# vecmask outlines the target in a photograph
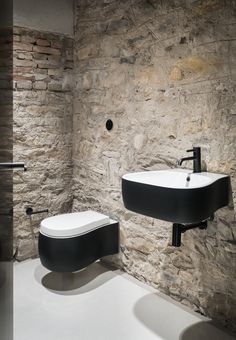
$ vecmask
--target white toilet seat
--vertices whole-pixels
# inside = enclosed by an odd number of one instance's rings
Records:
[[[91,231],[111,223],[110,218],[107,216],[97,212],[93,211],[86,211],[82,212],[63,214],[51,217],[45,219],[41,222],[40,231],[43,235],[56,238],[69,238],[85,234]]]

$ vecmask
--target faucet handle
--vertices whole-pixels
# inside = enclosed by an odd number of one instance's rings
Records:
[[[200,153],[201,148],[199,147],[194,147],[191,149],[187,150],[187,152],[195,152],[193,153],[197,152]]]

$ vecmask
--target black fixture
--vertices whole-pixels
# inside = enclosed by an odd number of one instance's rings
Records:
[[[26,210],[26,214],[29,216],[36,214],[44,213],[48,213],[49,210],[47,209],[40,210],[36,211],[34,211],[32,207],[28,207]]]
[[[109,118],[106,122],[106,128],[108,131],[112,130],[113,126],[113,121],[110,119]]]
[[[144,215],[174,223],[188,224],[206,220],[217,210],[222,207],[227,205],[229,201],[230,178],[225,176],[210,184],[199,188],[177,189],[179,188],[168,188],[130,181],[122,178],[122,192],[124,204],[128,210]]]
[[[119,253],[119,221],[114,222],[81,235],[67,238],[56,238],[45,235],[40,232],[39,235],[39,241],[38,245],[39,255],[42,265],[51,271],[58,272],[74,272],[82,269],[86,267],[102,257]]]
[[[26,171],[27,169],[27,168],[23,162],[17,162],[15,163],[0,163],[0,170],[6,170],[17,169]]]
[[[200,173],[201,171],[201,148],[199,147],[192,147],[194,148],[186,151],[189,152],[193,152],[193,156],[189,157],[186,157],[182,158],[178,161],[178,165],[180,165],[181,166],[184,161],[193,160],[193,172],[196,173]]]
[[[173,224],[172,241],[172,246],[179,247],[181,246],[181,234],[189,230],[197,228],[203,230],[207,228],[207,220],[201,222],[192,224],[185,224],[175,223]]]

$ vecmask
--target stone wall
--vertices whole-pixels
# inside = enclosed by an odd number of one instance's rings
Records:
[[[40,222],[47,214],[34,215],[31,220],[24,211],[29,206],[36,210],[48,208],[51,215],[70,211],[72,204],[71,182],[72,176],[72,108],[73,100],[72,95],[73,83],[72,79],[73,63],[73,39],[60,35],[41,32],[15,27],[14,32],[14,130],[14,161],[25,161],[29,171],[25,172],[17,171],[14,175],[14,211],[15,245],[16,258],[20,260],[37,255],[37,247],[34,241],[37,236],[38,229]]]
[[[107,213],[119,219],[121,228],[121,254],[109,259],[137,278],[157,287],[165,293],[198,311],[220,321],[231,328],[236,326],[236,226],[233,202],[236,207],[236,109],[235,105],[236,51],[235,1],[208,0],[204,1],[164,1],[152,0],[122,1],[78,0],[76,16],[75,59],[74,138],[73,146],[74,172],[74,211],[92,209]],[[176,167],[176,160],[184,155],[192,145],[202,146],[203,165],[208,171],[230,174],[233,200],[231,204],[218,212],[206,231],[192,230],[183,235],[182,248],[171,247],[171,224],[129,212],[124,208],[121,195],[121,175],[133,171],[166,169]],[[105,127],[106,119],[113,119],[114,127],[109,133]],[[188,168],[192,168],[192,163],[185,163]]]

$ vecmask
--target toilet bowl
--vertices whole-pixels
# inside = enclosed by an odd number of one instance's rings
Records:
[[[38,245],[39,255],[42,265],[51,271],[60,272],[73,272],[84,268],[104,256],[115,254],[119,252],[119,223],[115,220],[110,219],[108,216],[92,211],[86,211],[82,212],[64,214],[51,217],[45,219],[41,222]]]

